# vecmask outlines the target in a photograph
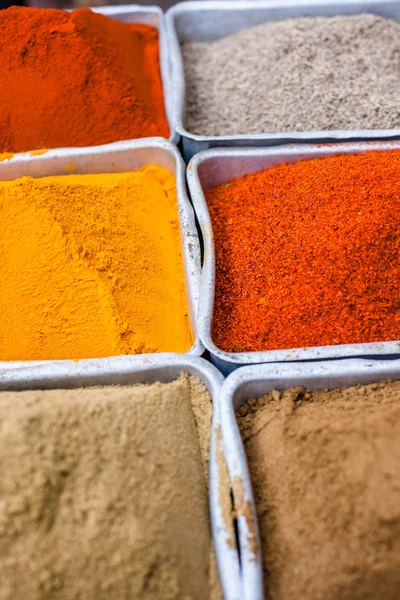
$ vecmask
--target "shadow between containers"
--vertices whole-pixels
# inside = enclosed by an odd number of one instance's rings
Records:
[[[213,540],[221,584],[225,600],[241,600],[242,596],[238,552],[236,546],[231,544],[231,533],[233,522],[227,524],[222,503],[230,501],[230,488],[226,489],[220,477],[220,464],[218,454],[218,448],[221,424],[218,397],[223,380],[223,376],[213,365],[201,358],[172,353],[144,355],[111,357],[99,360],[89,359],[76,362],[71,360],[51,361],[11,370],[0,370],[0,390],[67,389],[82,387],[113,385],[129,385],[141,383],[170,382],[178,378],[181,372],[187,373],[201,380],[208,390],[213,402],[212,430],[211,434],[209,488],[209,501]]]
[[[241,366],[252,364],[301,361],[317,361],[350,357],[364,357],[387,358],[400,356],[400,341],[395,341],[337,345],[254,352],[225,352],[215,345],[212,338],[212,331],[215,291],[215,258],[214,241],[211,221],[205,197],[205,192],[216,185],[282,163],[295,163],[301,160],[327,157],[342,154],[356,154],[367,151],[386,151],[395,149],[400,150],[400,142],[376,142],[347,143],[328,145],[293,145],[264,148],[223,148],[204,151],[193,157],[187,168],[187,178],[190,194],[201,229],[204,243],[204,261],[202,270],[199,309],[197,322],[200,339],[210,353],[212,362],[226,375]]]
[[[242,574],[243,600],[264,600],[262,553],[252,484],[243,443],[237,422],[235,413],[249,398],[258,398],[273,390],[283,390],[301,386],[311,390],[332,389],[348,386],[378,382],[387,379],[400,380],[400,360],[386,361],[369,361],[362,358],[314,363],[268,364],[242,367],[227,377],[221,388],[219,399],[221,415],[221,428],[225,457],[233,490],[235,512],[238,516],[238,532]]]
[[[206,136],[189,132],[185,126],[186,91],[181,44],[187,42],[210,42],[262,23],[300,17],[352,15],[367,12],[400,21],[400,0],[297,0],[208,0],[207,2],[199,1],[182,2],[167,10],[165,18],[171,58],[172,76],[172,126],[181,137],[184,157],[187,162],[197,153],[208,148],[246,146],[272,146],[290,143],[329,143],[345,141],[392,139],[400,139],[400,129],[386,130],[334,130],[299,132],[261,133],[223,136]]]
[[[37,178],[53,175],[65,175],[69,173],[71,165],[75,166],[74,174],[95,173],[110,173],[132,171],[149,164],[156,164],[167,168],[176,179],[177,193],[177,205],[184,265],[186,294],[191,328],[195,339],[192,346],[185,355],[202,356],[204,348],[198,336],[196,318],[198,306],[201,270],[199,236],[196,228],[193,209],[187,195],[185,181],[185,166],[176,146],[162,138],[144,138],[138,140],[121,142],[93,147],[56,149],[39,156],[33,156],[28,153],[18,154],[9,160],[0,162],[0,181],[13,180],[23,176],[29,176]],[[8,372],[40,364],[67,363],[71,361],[0,361],[0,376],[6,377]],[[108,358],[94,359],[99,369],[111,359]],[[19,332],[15,332],[16,338]],[[145,357],[149,355],[138,355]]]

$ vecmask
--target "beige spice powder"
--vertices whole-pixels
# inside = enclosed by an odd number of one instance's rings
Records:
[[[400,596],[400,381],[326,391],[313,392],[298,388],[281,392],[275,390],[258,400],[251,399],[239,409],[238,418],[251,474],[259,523],[264,567],[264,582],[267,598],[273,600],[398,600]]]
[[[165,384],[44,391],[6,392],[0,394],[0,600],[151,600],[201,600],[218,597],[218,586],[210,557],[211,540],[206,477],[203,463],[206,452],[198,442],[211,426],[211,399],[203,384],[188,375],[182,375],[177,381]],[[196,420],[202,423],[197,431]]]
[[[292,131],[382,129],[398,128],[400,124],[399,100],[400,80],[400,22],[370,14],[328,17],[309,17],[272,21],[248,28],[210,42],[185,43],[182,47],[186,89],[186,104],[185,127],[192,133],[209,136],[240,135]]]

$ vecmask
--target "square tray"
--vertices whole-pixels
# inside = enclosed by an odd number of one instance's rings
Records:
[[[257,517],[250,474],[243,443],[236,419],[235,412],[250,398],[258,398],[274,389],[282,390],[302,386],[312,390],[329,389],[381,381],[387,379],[400,380],[400,360],[386,361],[372,361],[357,359],[336,361],[323,361],[316,363],[296,363],[281,365],[268,364],[246,367],[237,370],[226,379],[221,389],[219,399],[221,415],[221,429],[226,461],[233,489],[234,503],[238,518],[238,533],[242,572],[243,600],[260,600],[264,599],[262,556],[260,545]]]
[[[186,193],[184,163],[174,144],[161,138],[144,138],[138,140],[122,142],[87,148],[51,150],[39,156],[32,156],[28,153],[15,155],[12,159],[0,163],[0,181],[13,180],[23,176],[42,177],[53,175],[67,175],[72,164],[75,168],[73,173],[109,173],[136,170],[148,164],[157,164],[168,169],[176,179],[178,211],[185,273],[186,292],[191,328],[196,341],[187,353],[199,356],[205,351],[197,335],[196,319],[199,294],[200,272],[200,248],[193,210]],[[30,364],[30,361],[0,362],[0,370],[10,369]],[[99,366],[106,359],[97,359]],[[37,360],[32,364],[38,364]]]
[[[344,154],[354,154],[372,150],[386,151],[394,149],[400,150],[400,142],[367,142],[365,143],[351,143],[320,146],[314,145],[299,145],[268,148],[215,149],[201,152],[192,159],[187,169],[187,177],[191,196],[202,231],[205,248],[198,319],[198,329],[201,341],[210,352],[212,361],[225,375],[240,366],[257,363],[328,359],[333,358],[379,356],[400,355],[400,341],[394,341],[336,345],[255,352],[228,353],[218,348],[212,340],[212,325],[215,290],[215,256],[212,226],[204,194],[210,188],[238,177],[282,163],[295,163],[300,160],[318,158]]]
[[[244,134],[224,136],[207,136],[190,133],[185,126],[185,83],[181,45],[186,42],[210,42],[262,23],[300,17],[351,15],[367,12],[400,21],[400,0],[394,0],[264,0],[211,0],[207,2],[197,1],[182,2],[169,9],[166,14],[166,24],[170,47],[172,70],[173,103],[172,110],[172,123],[175,130],[182,138],[184,158],[187,162],[195,153],[209,148],[226,146],[267,146],[295,142],[332,143],[330,142],[388,139],[400,139],[400,129],[386,130],[352,130],[320,131]]]
[[[165,355],[155,354],[131,356],[122,356],[99,360],[93,359],[74,361],[55,361],[17,368],[0,372],[0,390],[53,389],[68,389],[81,387],[115,385],[129,385],[141,383],[170,382],[178,378],[182,371],[200,379],[207,388],[213,401],[213,410],[210,455],[210,495],[209,502],[213,539],[220,579],[226,600],[241,600],[241,585],[239,567],[239,559],[237,550],[230,542],[230,529],[233,529],[233,521],[228,528],[220,503],[224,495],[230,494],[230,490],[220,484],[219,469],[217,462],[217,433],[220,429],[220,416],[218,396],[223,380],[222,374],[208,362],[200,358],[171,353]]]

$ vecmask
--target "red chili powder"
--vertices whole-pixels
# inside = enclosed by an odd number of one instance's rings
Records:
[[[151,136],[169,136],[160,70],[159,37],[157,28],[141,23],[124,23],[86,9],[80,9],[69,13],[62,10],[20,7],[0,11],[1,50],[0,69],[0,152],[17,152],[48,148],[98,145],[116,141]]]
[[[373,151],[357,155],[345,155],[276,166],[215,187],[206,194],[212,221],[216,251],[216,294],[213,325],[213,339],[218,347],[229,352],[256,351],[337,344],[397,340],[400,335],[400,151],[395,150],[387,152]]]

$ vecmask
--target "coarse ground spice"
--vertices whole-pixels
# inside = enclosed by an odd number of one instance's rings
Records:
[[[0,11],[1,48],[0,75],[0,152],[18,152],[47,148],[98,145],[116,141],[149,136],[170,136],[166,117],[160,70],[158,30],[146,24],[139,23],[131,24],[123,23],[86,9],[80,9],[70,13],[62,10],[18,7]]]
[[[216,290],[213,325],[213,340],[219,348],[231,352],[268,350],[338,344],[398,340],[400,333],[400,151],[395,150],[387,152],[373,151],[360,154],[301,161],[291,165],[280,165],[222,184],[206,192],[213,227],[216,257]]]
[[[177,381],[165,384],[45,391],[7,392],[0,394],[0,538],[1,600],[46,600],[134,600],[180,600],[184,599],[203,600],[219,597],[210,585],[211,574],[209,566],[211,539],[206,480],[199,443],[211,428],[211,399],[204,385],[195,379],[183,374]],[[197,429],[191,405],[196,406],[208,428]]]
[[[0,360],[80,359],[119,355],[171,351],[185,353],[193,343],[189,320],[179,226],[175,179],[168,170],[156,165],[147,165],[137,172],[56,176],[35,179],[30,177],[0,183]]]
[[[182,48],[186,83],[186,129],[194,133],[212,136],[296,131],[400,128],[400,23],[369,14],[351,16],[301,18],[266,23],[211,42],[184,44]]]
[[[398,600],[400,587],[400,382],[387,382],[341,389],[313,392],[298,388],[281,392],[274,390],[259,400],[253,399],[239,409],[238,418],[252,479],[261,537],[266,597],[271,600]]]

